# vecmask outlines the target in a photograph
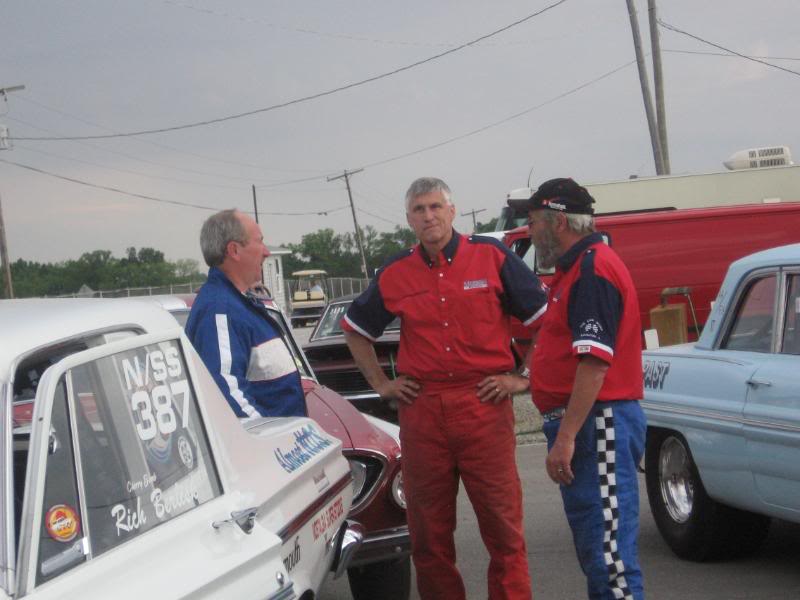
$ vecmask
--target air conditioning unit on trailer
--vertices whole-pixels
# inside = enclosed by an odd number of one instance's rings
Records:
[[[790,166],[794,164],[791,158],[791,152],[788,146],[774,146],[770,147],[754,148],[740,151],[733,154],[728,160],[723,163],[727,169],[734,170],[769,167]]]

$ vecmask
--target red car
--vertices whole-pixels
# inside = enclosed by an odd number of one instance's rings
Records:
[[[264,300],[270,315],[281,328],[284,340],[292,353],[301,373],[309,416],[319,423],[325,431],[341,440],[344,454],[349,461],[354,481],[353,503],[348,517],[361,523],[365,529],[364,541],[351,561],[348,576],[354,600],[407,600],[410,594],[410,545],[402,480],[399,429],[394,425],[368,415],[363,415],[338,393],[320,384],[294,337],[285,317],[272,301]],[[181,296],[155,297],[180,323],[185,324],[194,296]]]
[[[383,401],[370,386],[356,365],[347,345],[340,324],[342,318],[357,295],[348,295],[331,301],[327,306],[303,350],[319,382],[325,386],[335,391],[351,403],[360,411],[397,424],[397,407],[395,403]],[[373,345],[380,365],[389,378],[395,378],[396,360],[400,336],[400,319],[395,319],[386,329],[384,333]]]

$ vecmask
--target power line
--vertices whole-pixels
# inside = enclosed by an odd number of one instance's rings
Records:
[[[200,127],[272,111],[334,94],[380,80],[437,60],[483,41],[528,21],[566,2],[568,0],[557,0],[556,2],[505,26],[460,45],[440,53],[393,70],[352,83],[343,85],[332,89],[262,108],[226,116],[187,124],[129,132],[92,135],[52,137],[19,137],[10,139],[22,141],[67,141],[97,139],[107,139],[161,133]]]
[[[405,226],[398,223],[385,218],[370,212],[360,208],[356,208],[356,211],[362,213],[379,220],[401,228]]]
[[[593,79],[534,106],[500,120],[468,132],[428,146],[412,151],[401,154],[385,159],[366,164],[362,168],[368,168],[382,165],[441,147],[459,140],[469,137],[519,118],[563,98],[573,94],[618,72],[634,64],[637,61],[633,60],[617,67]]]
[[[296,27],[279,24],[253,17],[243,16],[226,11],[203,8],[190,4],[173,0],[161,0],[166,4],[207,15],[235,20],[240,22],[257,24],[278,30],[320,37],[370,43],[379,45],[417,47],[453,47],[459,45],[459,42],[441,42],[397,40],[377,38],[343,33],[329,32],[303,27]],[[559,39],[564,39],[564,35],[550,37],[513,41],[503,43],[495,42],[481,45],[494,46],[504,46],[527,45],[538,42]],[[580,30],[572,29],[570,35],[581,34]],[[598,24],[594,22],[590,25],[595,28]]]
[[[0,159],[0,162],[4,163],[41,174],[88,187],[112,192],[141,199],[185,207],[214,211],[220,211],[219,207],[214,207],[156,197],[128,191],[118,188],[94,183],[54,173],[41,169],[20,163],[3,159]],[[345,205],[335,208],[322,210],[302,212],[277,212],[259,211],[259,215],[276,216],[293,216],[326,215],[349,207]]]
[[[210,173],[203,171],[170,165],[157,162],[146,159],[124,152],[118,150],[114,150],[83,141],[76,140],[72,142],[94,150],[99,150],[107,154],[112,154],[117,155],[146,164],[156,166],[208,177],[213,177],[238,181],[245,181],[249,184],[253,184],[253,178],[249,177],[242,177],[216,173]],[[8,120],[42,131],[53,131],[38,126],[21,119],[13,117],[8,117]],[[146,140],[138,140],[143,142]]]
[[[182,149],[166,144],[150,140],[140,139],[139,142],[151,145],[189,156],[226,164],[242,167],[242,166],[261,170],[289,173],[296,172],[319,172],[328,171],[328,169],[285,169],[270,167],[237,161],[228,160]],[[18,95],[14,98],[31,103],[44,109],[95,127],[114,133],[110,128],[48,105],[23,95]],[[11,119],[42,131],[49,130],[15,119]],[[194,171],[168,165],[157,165],[180,170]],[[238,178],[225,175],[214,175],[223,178]],[[119,152],[121,155],[140,160],[135,157]],[[252,183],[252,178],[240,178],[242,179]],[[90,147],[98,148],[89,144],[84,144]]]
[[[365,169],[386,164],[429,151],[472,136],[482,132],[509,122],[573,94],[615,74],[637,62],[632,60],[575,87],[536,105],[502,119],[473,130],[421,148],[377,161],[365,164],[360,168]],[[279,182],[267,185],[257,186],[257,188],[264,188],[277,187],[296,183],[322,179],[322,177],[313,177]]]
[[[725,57],[732,58],[737,58],[739,56],[728,53],[704,51],[696,51],[673,49],[662,49],[662,52],[669,53],[675,53],[695,55],[704,55]],[[746,58],[754,58],[768,60],[777,60],[800,61],[799,57],[765,56],[749,55]]]
[[[795,71],[763,60],[740,53],[685,31],[678,28],[658,18],[658,23],[666,29],[686,36],[739,57],[795,75],[800,76],[800,72]]]
[[[73,157],[65,156],[24,146],[19,144],[15,147],[31,152],[63,160],[67,160],[101,168],[137,176],[169,181],[206,187],[212,187],[237,190],[243,190],[247,187],[222,184],[205,183],[194,181],[185,180],[173,177],[150,174],[133,170],[108,166],[93,162]]]

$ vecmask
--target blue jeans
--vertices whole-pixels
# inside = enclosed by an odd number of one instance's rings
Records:
[[[637,467],[644,451],[646,427],[645,417],[638,401],[596,402],[575,439],[575,453],[571,464],[575,479],[570,486],[560,486],[565,512],[571,529],[579,563],[587,578],[588,596],[591,600],[643,600],[644,596],[641,572],[638,559],[638,523],[639,503]],[[550,449],[555,441],[561,420],[544,422],[543,429]]]

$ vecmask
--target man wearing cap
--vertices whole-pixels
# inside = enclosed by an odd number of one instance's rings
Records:
[[[493,238],[461,235],[452,229],[455,212],[449,187],[438,178],[421,178],[412,183],[406,195],[407,220],[420,243],[386,261],[366,291],[352,303],[342,323],[349,347],[364,376],[383,399],[398,399],[407,512],[419,593],[422,599],[464,600],[464,584],[455,564],[456,497],[461,479],[477,515],[481,536],[489,552],[488,595],[491,600],[532,598],[522,519],[522,491],[515,460],[514,414],[510,394],[527,389],[529,380],[512,372],[515,366],[511,350],[510,314],[529,326],[544,313],[547,298],[540,282],[517,256]],[[398,377],[391,379],[379,367],[372,344],[396,315],[401,317],[401,336],[397,362]]]
[[[594,228],[591,194],[571,179],[558,178],[544,182],[528,201],[529,232],[541,267],[555,269],[548,296],[549,307],[538,335],[531,365],[531,387],[533,400],[544,419],[543,429],[548,441],[547,473],[560,487],[565,512],[572,531],[579,562],[587,578],[589,599],[640,599],[644,597],[637,547],[639,506],[637,472],[645,441],[646,420],[638,401],[644,396],[641,354],[641,327],[637,297],[627,268]]]

